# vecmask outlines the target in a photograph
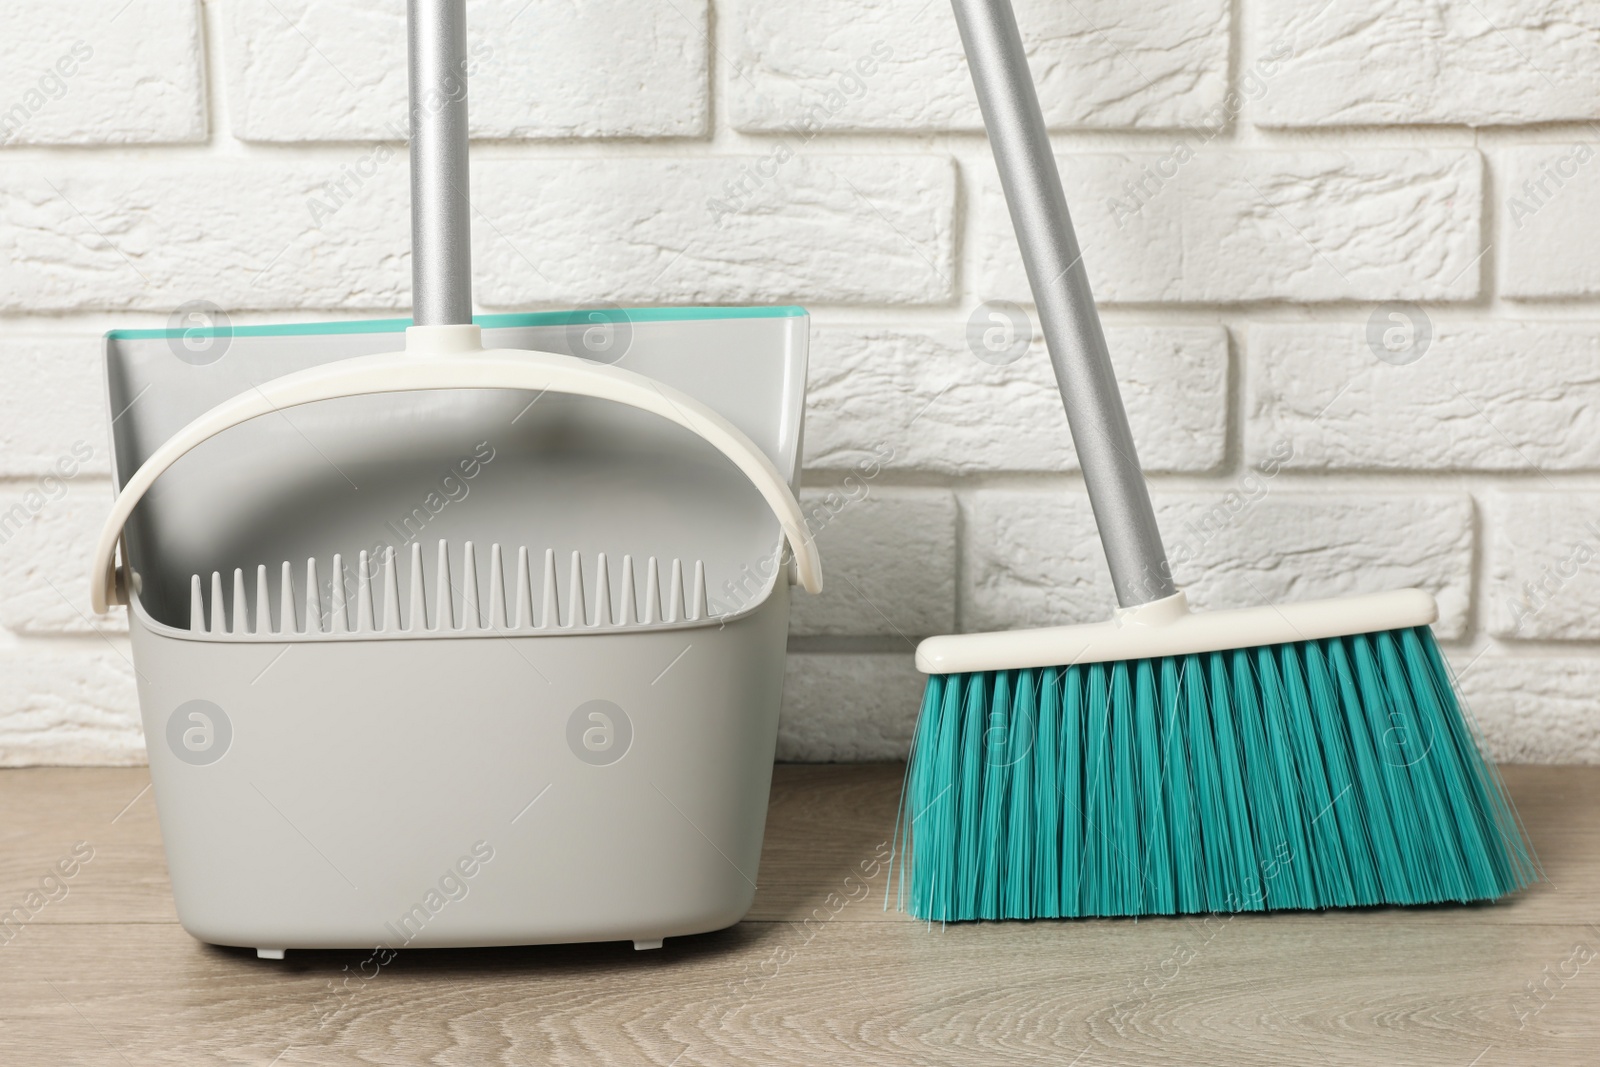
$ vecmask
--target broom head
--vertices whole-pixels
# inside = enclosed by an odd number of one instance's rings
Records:
[[[1535,880],[1535,863],[1498,774],[1483,755],[1429,627],[1438,615],[1432,596],[1417,589],[1312,603],[1190,615],[1183,594],[1120,612],[1112,623],[932,638],[919,645],[917,663],[928,679],[902,800],[900,900],[918,918],[937,921],[1150,915],[1476,901],[1497,898]]]

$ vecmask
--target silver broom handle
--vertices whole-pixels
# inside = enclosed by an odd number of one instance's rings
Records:
[[[1173,595],[1176,591],[1120,395],[1010,0],[952,0],[965,51],[1099,532],[1120,606],[1131,607]]]
[[[413,300],[413,320],[415,325],[459,325],[472,323],[472,314],[465,0],[407,0],[410,127],[410,164]]]

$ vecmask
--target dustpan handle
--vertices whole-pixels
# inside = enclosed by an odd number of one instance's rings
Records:
[[[820,560],[797,499],[768,456],[733,424],[694,398],[645,376],[616,367],[597,365],[568,355],[520,350],[484,350],[469,343],[457,346],[449,359],[417,359],[418,352],[440,355],[438,340],[450,345],[470,333],[475,342],[477,326],[414,327],[408,331],[408,351],[344,359],[276,378],[226,400],[187,425],[153,452],[123,486],[102,529],[92,562],[91,593],[95,613],[104,613],[112,604],[132,601],[117,584],[116,551],[129,516],[160,475],[190,451],[215,436],[252,419],[288,408],[330,399],[405,391],[449,389],[512,389],[592,397],[619,403],[658,415],[694,433],[722,452],[753,484],[777,518],[794,556],[797,580],[810,593],[822,591]]]
[[[472,320],[466,25],[464,0],[408,0],[407,10],[410,117],[410,175],[412,247],[413,322],[418,325],[470,324]]]

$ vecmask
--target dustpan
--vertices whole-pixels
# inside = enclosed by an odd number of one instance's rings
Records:
[[[465,89],[435,110],[417,109],[413,137],[414,320],[108,333],[106,362],[117,499],[97,546],[91,579],[96,610],[126,603],[151,775],[179,920],[198,939],[280,957],[286,948],[398,948],[631,940],[639,947],[736,923],[754,894],[781,698],[790,584],[820,589],[820,569],[797,500],[808,319],[800,308],[591,309],[470,319],[467,260]],[[413,99],[456,67],[464,36],[460,0],[412,5]]]

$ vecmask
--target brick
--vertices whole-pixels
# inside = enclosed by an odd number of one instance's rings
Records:
[[[1461,652],[1450,656],[1462,694],[1483,737],[1488,754],[1497,761],[1525,763],[1600,763],[1600,717],[1595,714],[1594,695],[1600,687],[1600,658],[1593,656],[1543,656],[1520,658],[1504,655]]]
[[[822,557],[826,582],[824,593],[815,597],[797,591],[791,601],[791,635],[886,635],[912,639],[955,629],[956,502],[953,494],[943,490],[898,489],[880,486],[857,471],[803,492],[801,501]]]
[[[182,182],[175,181],[172,163],[119,162],[114,168],[92,161],[12,169],[0,194],[0,303],[4,309],[31,312],[137,308],[169,312],[189,300],[210,300],[229,310],[286,308],[397,309],[409,304],[408,197],[405,153],[382,147],[356,150],[343,162],[200,161],[184,164]],[[353,183],[351,167],[363,160],[371,162],[372,175]],[[350,195],[337,203],[327,184],[343,180]]]
[[[839,157],[785,154],[781,145],[762,155],[671,159],[649,158],[495,161],[474,168],[480,214],[474,224],[478,299],[488,306],[515,307],[538,303],[579,304],[602,297],[618,303],[767,302],[789,300],[852,304],[937,304],[953,299],[955,176],[949,158],[934,155]]]
[[[779,728],[777,760],[793,762],[855,762],[905,759],[909,751],[924,686],[924,677],[916,671],[910,648],[904,654],[791,652],[787,658],[784,703]]]
[[[1482,160],[1474,150],[1417,149],[1234,151],[1207,140],[1207,133],[1176,134],[1165,151],[1073,155],[1058,160],[1094,292],[1102,302],[1196,302],[1386,300],[1468,300],[1478,295],[1482,185]],[[977,284],[983,297],[1031,301],[998,180],[986,162],[977,173]]]
[[[1473,504],[1466,494],[1294,493],[1275,486],[1272,480],[1253,475],[1215,493],[1162,494],[1155,500],[1175,578],[1198,610],[1309,600],[1416,586],[1435,594],[1440,604],[1439,637],[1453,639],[1467,632],[1473,547]],[[974,631],[1091,622],[1107,619],[1116,604],[1087,498],[1079,493],[1046,493],[996,489],[962,494],[963,538],[960,616],[963,630]]]
[[[0,624],[17,634],[73,634],[126,632],[126,614],[120,608],[98,618],[89,614],[88,565],[100,528],[111,507],[112,495],[107,481],[87,478],[65,482],[7,487],[0,495]]]
[[[8,5],[4,35],[0,35],[0,145],[78,145],[191,142],[205,140],[206,128],[198,2],[184,0],[111,6],[92,0],[63,0],[57,3]]]
[[[44,764],[141,764],[146,762],[130,654],[125,641],[103,642],[90,638],[86,640],[20,643],[0,646],[0,766],[11,767]]]
[[[614,0],[574,5],[540,0],[475,0],[467,5],[471,134],[498,139],[703,136],[709,117],[707,0],[643,5]],[[238,0],[225,6],[225,59],[234,133],[243,140],[279,142],[374,140],[404,141],[408,107],[404,5],[367,0]]]
[[[802,139],[815,130],[973,130],[983,125],[949,4],[908,0],[867,4],[846,0],[830,0],[804,5],[765,4],[742,0],[730,12],[735,73],[728,79],[729,107],[734,128],[751,131],[791,130]],[[1223,99],[1227,83],[1229,8],[1220,0],[1178,0],[1157,6],[1131,6],[1103,0],[1067,4],[1022,0],[1016,11],[1048,124],[1055,128],[1173,127],[1200,123]]]
[[[724,187],[774,160],[763,156],[686,159],[499,160],[474,167],[474,274],[479,302],[498,307],[614,301],[658,303],[808,301],[838,303],[938,303],[950,299],[954,274],[954,170],[946,157],[789,158],[744,196],[730,196]],[[189,300],[207,299],[226,309],[403,309],[409,307],[408,198],[405,154],[379,145],[352,149],[346,161],[279,163],[206,161],[187,167],[184,184],[174,183],[168,163],[17,168],[0,194],[0,308],[32,311],[136,308],[169,311]]]
[[[1246,459],[1255,465],[1276,458],[1287,466],[1306,469],[1578,470],[1600,469],[1600,338],[1592,324],[1506,321],[1456,323],[1427,320],[1421,330],[1409,319],[1418,309],[1398,310],[1387,304],[1349,322],[1255,325],[1249,329],[1246,358]],[[1378,331],[1396,330],[1396,339],[1422,351],[1414,363],[1397,365],[1378,358],[1368,340],[1370,320]]]
[[[806,431],[806,466],[841,470],[888,450],[888,467],[959,475],[995,471],[1060,471],[1077,469],[1077,461],[1042,337],[1017,361],[996,367],[975,357],[961,329],[824,326],[813,328]],[[1142,464],[1151,471],[1204,472],[1220,465],[1226,446],[1228,335],[1221,327],[1111,327],[1107,335]]]
[[[1600,556],[1600,495],[1587,492],[1494,492],[1485,501],[1489,563],[1487,591],[1489,632],[1496,637],[1553,640],[1595,639],[1600,636]]]
[[[47,475],[72,478],[84,474],[106,475],[109,471],[109,451],[103,365],[103,341],[90,335],[6,335],[0,338],[0,367],[4,368],[8,388],[0,392],[0,476],[37,478]]]
[[[1497,230],[1501,237],[1499,289],[1506,297],[1528,299],[1595,296],[1600,293],[1600,162],[1600,137],[1588,130],[1580,137],[1558,143],[1507,149],[1497,162],[1499,196]]]
[[[1477,126],[1522,124],[1600,117],[1600,12],[1580,0],[1557,0],[1532,7],[1509,0],[1470,0],[1419,7],[1378,3],[1311,5],[1290,0],[1266,0],[1258,9],[1253,30],[1262,63],[1281,50],[1293,53],[1275,76],[1258,80],[1266,86],[1252,112],[1254,122],[1269,126],[1300,126],[1456,123]],[[1246,62],[1244,77],[1255,63]]]

